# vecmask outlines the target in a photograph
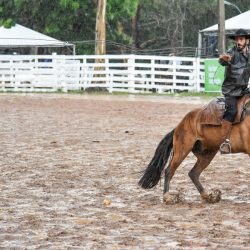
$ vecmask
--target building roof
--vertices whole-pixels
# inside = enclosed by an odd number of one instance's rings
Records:
[[[250,17],[250,10],[247,11],[231,18],[226,20],[225,23],[225,27],[226,33],[230,33],[236,30],[241,28],[246,30],[250,30],[250,21],[249,23]],[[200,31],[200,32],[205,33],[213,33],[218,31],[218,24],[214,24],[216,25],[211,26]]]
[[[70,44],[66,42],[58,40],[28,28],[18,24],[14,24],[16,25],[8,29],[9,28],[4,28],[2,25],[0,28],[0,47],[52,47],[56,47],[73,46],[73,44]]]

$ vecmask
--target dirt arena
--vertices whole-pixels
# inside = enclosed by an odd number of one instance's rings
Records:
[[[182,202],[172,205],[167,205],[162,202],[163,182],[154,189],[147,191],[140,189],[137,185],[140,175],[150,160],[156,147],[163,136],[173,128],[188,111],[205,103],[198,98],[185,98],[137,96],[34,94],[26,95],[0,94],[0,134],[1,138],[0,165],[0,249],[250,249],[250,169],[249,156],[241,154],[227,156],[217,155],[209,167],[201,176],[201,180],[207,189],[219,188],[222,192],[222,201],[216,204],[206,204],[201,202],[199,195],[187,174],[195,162],[194,156],[190,154],[179,168],[171,183],[170,189],[181,193]]]

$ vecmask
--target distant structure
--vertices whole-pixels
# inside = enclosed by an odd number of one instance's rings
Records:
[[[4,28],[2,25],[0,28],[0,54],[50,54],[54,53],[61,54],[75,54],[75,45],[62,41],[53,38],[23,26],[19,24],[16,24],[10,28]]]

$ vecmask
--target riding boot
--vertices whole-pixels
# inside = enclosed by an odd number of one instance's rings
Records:
[[[223,119],[222,121],[221,130],[223,142],[220,147],[220,150],[221,154],[227,154],[231,153],[231,146],[230,141],[229,139],[232,127],[232,123],[228,121]]]

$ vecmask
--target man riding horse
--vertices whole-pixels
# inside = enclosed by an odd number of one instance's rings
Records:
[[[228,36],[235,41],[235,46],[226,53],[220,56],[219,61],[223,66],[226,66],[225,77],[222,87],[222,92],[225,97],[225,101],[220,98],[215,98],[206,106],[192,110],[185,115],[179,124],[163,138],[156,149],[153,157],[148,165],[139,181],[139,185],[145,189],[150,189],[157,185],[161,178],[163,172],[165,172],[164,191],[163,199],[168,205],[178,200],[178,195],[170,194],[170,182],[178,168],[191,151],[197,159],[193,167],[189,172],[189,176],[199,192],[203,200],[210,203],[214,203],[220,201],[221,197],[221,190],[216,190],[209,192],[204,188],[199,178],[201,174],[209,165],[219,150],[223,153],[247,153],[250,157],[250,101],[248,84],[250,73],[250,49],[248,46],[250,35],[245,30],[241,29],[235,32],[235,34]],[[225,103],[225,108],[219,103]]]
[[[235,33],[228,36],[229,38],[234,40],[235,46],[229,50],[228,50],[226,54],[219,55],[219,62],[222,66],[226,66],[225,73],[225,77],[222,86],[222,93],[225,97],[225,107],[226,109],[223,117],[222,124],[223,142],[220,147],[221,153],[230,153],[230,147],[231,149],[229,138],[232,127],[232,124],[235,118],[237,111],[237,100],[242,96],[246,94],[250,94],[250,90],[247,88],[250,74],[249,70],[250,66],[250,56],[249,41],[250,35],[243,29],[238,29]]]

